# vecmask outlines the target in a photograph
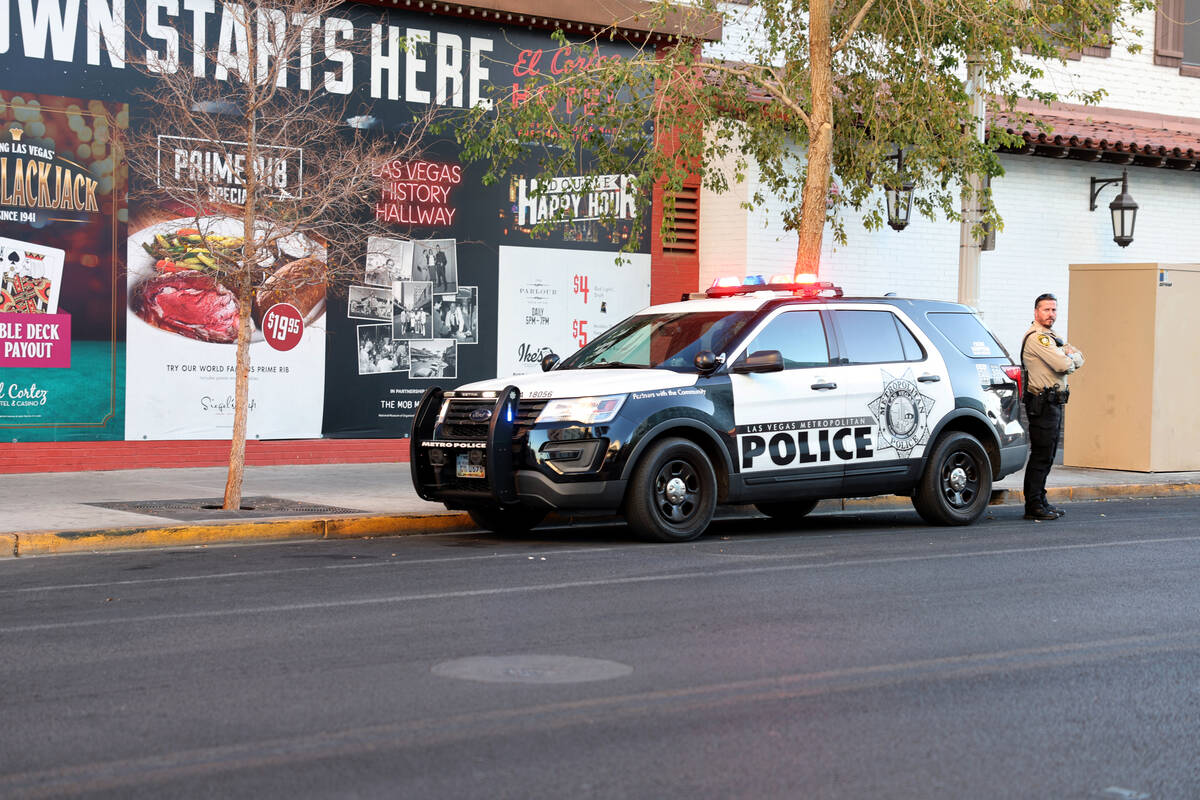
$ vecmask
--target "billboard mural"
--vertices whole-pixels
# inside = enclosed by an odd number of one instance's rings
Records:
[[[124,105],[67,97],[0,90],[0,433],[8,442],[123,439],[124,320],[113,312],[123,303],[121,243],[124,235],[123,212],[118,205],[125,192],[124,164],[114,143],[113,126],[124,125],[128,115]]]
[[[235,167],[219,161],[207,144],[165,127],[152,108],[135,102],[134,89],[153,85],[155,69],[184,68],[212,82],[247,80],[240,70],[231,4],[210,8],[149,4],[95,0],[82,16],[75,0],[28,0],[29,13],[11,14],[0,34],[0,158],[0,257],[5,258],[0,305],[0,427],[9,439],[212,439],[228,437],[232,420],[234,311],[229,289],[190,262],[201,259],[194,237],[236,245],[242,232],[233,219],[244,196]],[[296,293],[262,292],[255,302],[251,341],[250,438],[404,437],[424,389],[529,370],[531,354],[548,347],[564,355],[649,301],[649,257],[644,250],[618,265],[615,253],[629,238],[636,188],[623,175],[566,175],[541,188],[523,174],[485,187],[480,167],[463,164],[453,143],[443,136],[416,156],[379,165],[376,195],[365,199],[362,214],[380,229],[351,253],[359,272],[350,283]],[[564,51],[547,30],[507,29],[473,20],[347,4],[321,22],[326,35],[313,37],[314,46],[337,49],[339,41],[365,43],[364,52],[339,58],[341,70],[318,72],[301,61],[284,74],[295,87],[348,103],[359,114],[345,122],[384,138],[405,129],[419,110],[486,105],[490,89],[515,86],[534,64],[552,65]],[[190,170],[225,171],[230,177],[203,218],[139,190],[124,209],[126,179],[108,125],[156,135],[177,155],[161,165],[163,180]],[[282,272],[333,257],[319,238],[300,235],[269,252],[263,270]],[[280,192],[304,166],[304,146],[269,152]],[[178,32],[198,31],[209,41],[209,51],[171,58]],[[620,57],[631,50],[619,41],[604,44],[606,56]],[[617,210],[617,224],[600,224],[603,210]],[[43,203],[42,180],[52,191]]]

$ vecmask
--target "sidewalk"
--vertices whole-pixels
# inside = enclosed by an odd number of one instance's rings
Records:
[[[233,516],[221,511],[204,511],[200,502],[161,507],[154,513],[143,504],[172,500],[202,501],[219,505],[227,471],[221,467],[0,475],[0,557],[66,552],[288,539],[345,538],[473,529],[468,516],[419,499],[412,486],[408,463],[378,463],[247,467],[243,488],[244,504],[256,503],[255,510]],[[1048,495],[1051,502],[1116,498],[1200,495],[1200,472],[1142,473],[1054,466],[1049,479]],[[821,508],[869,509],[912,508],[907,498],[888,496],[861,500],[825,501]],[[1020,505],[1022,474],[1017,473],[996,484],[993,503]],[[123,503],[140,506],[134,510],[102,507],[93,503]],[[269,500],[309,504],[317,508],[292,508]]]

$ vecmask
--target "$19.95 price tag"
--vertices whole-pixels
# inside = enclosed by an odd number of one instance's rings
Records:
[[[262,327],[264,338],[271,347],[277,350],[286,351],[293,349],[301,341],[304,326],[302,317],[298,309],[289,303],[277,303],[269,308],[264,314],[262,320]]]

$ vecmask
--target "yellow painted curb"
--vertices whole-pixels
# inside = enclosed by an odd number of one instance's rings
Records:
[[[325,526],[324,537],[332,539],[353,538],[470,530],[476,527],[466,513],[446,513],[448,514],[393,515],[346,518],[329,518],[324,520]]]
[[[324,519],[287,519],[217,524],[143,528],[128,528],[73,531],[45,531],[16,533],[16,551],[19,556],[107,550],[179,546],[246,541],[264,541],[294,538],[321,538],[324,532]]]
[[[1192,483],[1180,483],[1178,484],[1138,484],[1076,487],[1065,487],[1046,491],[1047,495],[1053,499],[1072,500],[1096,500],[1116,497],[1131,498],[1153,498],[1177,496],[1190,496],[1200,494],[1200,484]]]
[[[0,533],[0,558],[15,557],[17,554],[16,545],[17,547],[17,538],[15,534],[4,533]]]

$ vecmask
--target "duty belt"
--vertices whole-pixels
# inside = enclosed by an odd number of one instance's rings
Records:
[[[1066,405],[1069,399],[1069,389],[1060,389],[1056,386],[1044,390],[1039,393],[1027,393],[1025,398],[1026,404],[1031,399],[1036,399],[1040,401],[1056,405]]]

